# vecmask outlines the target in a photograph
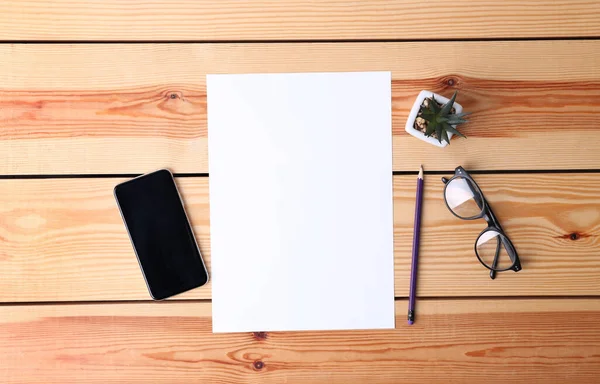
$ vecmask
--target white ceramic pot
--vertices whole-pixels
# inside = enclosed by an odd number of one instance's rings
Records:
[[[425,98],[429,98],[433,95],[436,101],[443,104],[447,103],[449,99],[433,92],[423,90],[419,94],[414,103],[409,114],[405,127],[405,131],[411,135],[421,140],[436,146],[439,147],[446,147],[449,143],[444,140],[440,143],[435,137],[427,137],[423,132],[419,131],[414,128],[414,123],[420,109],[421,104]],[[455,102],[454,102],[453,106],[455,109],[455,113],[461,113],[463,109],[461,105]],[[451,141],[453,135],[452,133],[448,132],[448,137]]]

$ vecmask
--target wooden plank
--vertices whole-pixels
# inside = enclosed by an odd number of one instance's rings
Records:
[[[211,334],[210,303],[159,303],[31,306],[0,306],[0,374],[5,384],[28,383],[125,383],[141,382],[164,383],[366,383],[474,383],[591,383],[600,375],[600,300],[578,299],[516,300],[466,300],[420,301],[418,321],[411,328],[405,324],[407,302],[396,302],[396,330],[382,331],[295,332]]]
[[[600,290],[600,260],[598,253],[600,234],[600,174],[519,174],[515,175],[479,175],[475,176],[508,234],[519,251],[524,270],[518,273],[504,272],[492,281],[486,270],[476,259],[472,248],[476,238],[485,225],[483,220],[467,222],[457,219],[448,212],[442,198],[442,184],[437,176],[426,176],[418,294],[429,297],[454,296],[597,295]],[[112,188],[121,179],[48,179],[44,180],[0,180],[0,269],[3,277],[0,281],[0,302],[103,300],[136,300],[149,298],[144,282],[112,195]],[[415,176],[395,176],[394,180],[395,262],[396,296],[406,297],[408,293],[414,205]],[[178,182],[203,253],[210,270],[208,178],[178,178]],[[182,295],[182,299],[209,299],[211,295],[210,285]]]
[[[142,173],[165,166],[181,173],[207,172],[207,142],[205,77],[206,73],[391,70],[393,74],[393,141],[395,170],[413,170],[426,161],[430,170],[448,170],[461,163],[473,169],[561,169],[600,168],[600,136],[596,132],[600,126],[600,110],[596,104],[600,94],[600,41],[517,41],[513,42],[481,42],[330,44],[104,45],[0,45],[0,174],[53,174]],[[455,90],[460,90],[459,101],[473,114],[471,123],[463,128],[469,140],[456,140],[450,147],[443,150],[418,141],[404,132],[404,125],[412,102],[421,89],[429,89],[449,96]]]
[[[490,0],[456,0],[450,6],[442,0],[431,0],[426,5],[416,0],[362,0],[358,1],[330,0],[325,3],[311,0],[292,0],[244,2],[229,0],[215,2],[204,0],[151,1],[57,0],[46,2],[7,0],[0,3],[0,35],[9,40],[99,40],[103,41],[236,40],[324,40],[351,39],[435,39],[478,38],[600,36],[600,7],[596,1],[577,1],[559,2],[548,0],[505,1],[501,3]]]
[[[113,186],[124,180],[118,179],[64,179],[60,180],[0,180],[0,265],[6,278],[1,279],[0,287],[10,290],[0,294],[0,301],[124,300],[149,298],[144,280],[113,196]],[[208,188],[207,178],[191,178],[177,180],[204,259],[210,269]],[[184,294],[181,298],[210,298],[210,282],[209,286]]]

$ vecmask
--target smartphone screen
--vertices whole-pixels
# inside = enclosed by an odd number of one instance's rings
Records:
[[[182,202],[172,175],[168,170],[160,170],[117,185],[114,190],[115,196],[149,290],[153,299],[160,300],[203,285],[208,281],[208,275]]]

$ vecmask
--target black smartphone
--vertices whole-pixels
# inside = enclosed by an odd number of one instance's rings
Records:
[[[120,184],[114,188],[114,194],[151,296],[154,300],[160,300],[206,284],[208,280],[208,273],[204,263],[172,174],[169,170],[164,169],[138,177]]]

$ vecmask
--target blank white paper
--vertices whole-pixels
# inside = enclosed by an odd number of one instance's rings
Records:
[[[207,75],[207,84],[211,244],[213,303],[213,332],[364,329],[394,328],[394,286],[391,101],[391,74],[387,72],[352,73],[324,73]]]

